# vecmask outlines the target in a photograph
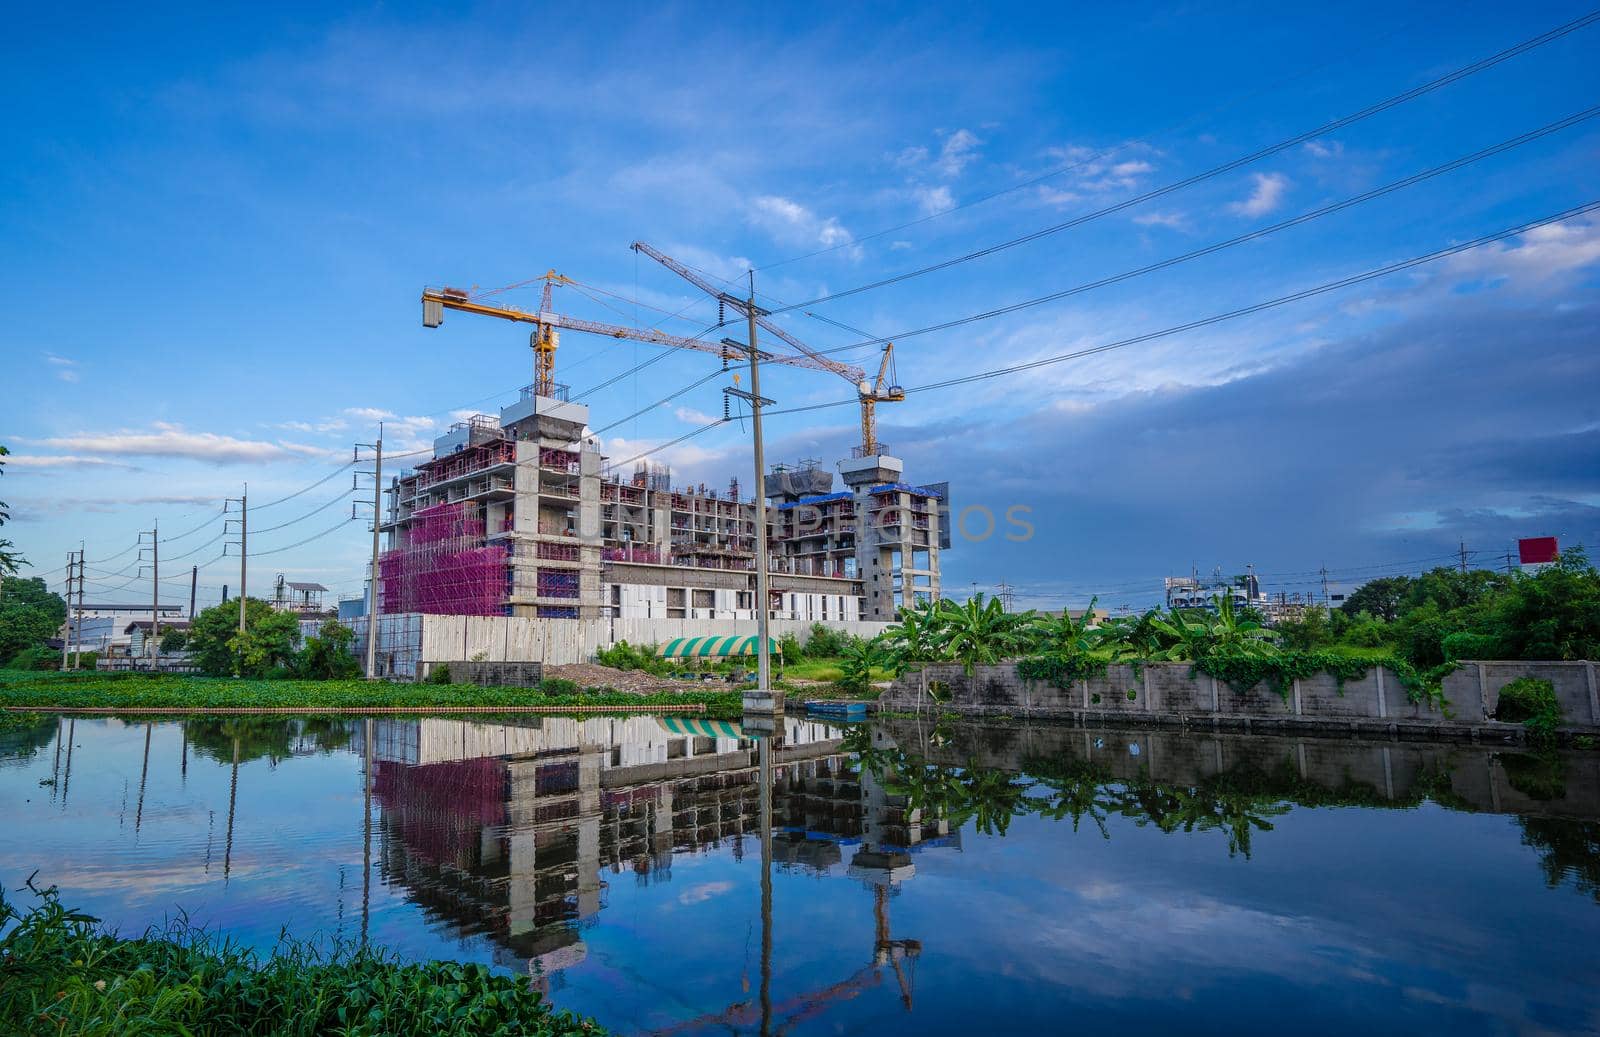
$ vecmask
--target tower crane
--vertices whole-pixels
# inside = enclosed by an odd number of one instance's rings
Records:
[[[860,406],[862,441],[860,448],[861,456],[875,456],[882,449],[877,438],[875,408],[879,402],[902,402],[906,394],[895,378],[893,363],[893,342],[884,343],[876,377],[869,382],[865,371],[858,367],[836,361],[817,352],[771,319],[763,310],[756,306],[755,320],[758,325],[814,361],[815,368],[835,374],[850,382],[857,392]],[[630,247],[656,261],[741,315],[748,316],[749,305],[747,301],[722,291],[687,266],[642,241],[635,241]]]
[[[540,310],[535,313],[513,307],[484,302],[462,289],[446,287],[424,287],[422,294],[424,327],[435,328],[442,324],[445,309],[535,325],[529,339],[534,355],[534,393],[549,398],[555,391],[555,355],[558,347],[560,330],[576,331],[617,339],[624,339],[708,353],[725,359],[741,355],[731,351],[729,346],[671,334],[648,328],[635,328],[587,320],[555,312],[552,308],[552,289],[556,284],[577,285],[576,281],[552,270],[544,274]],[[817,358],[759,351],[760,362],[819,369],[822,365]]]

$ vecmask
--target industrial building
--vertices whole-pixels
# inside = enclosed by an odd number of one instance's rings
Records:
[[[661,466],[642,466],[630,473],[608,471],[597,440],[587,435],[589,407],[568,401],[560,385],[541,395],[530,385],[516,404],[457,424],[434,442],[433,457],[392,479],[383,526],[389,547],[379,558],[381,612],[569,618],[755,619],[755,522],[763,511],[768,527],[770,617],[808,621],[891,621],[906,603],[940,597],[939,552],[949,546],[946,487],[908,484],[900,458],[861,449],[838,465],[844,488],[835,489],[835,474],[814,461],[774,466],[762,489],[766,507],[741,494],[737,478],[725,490],[671,485],[670,472]]]

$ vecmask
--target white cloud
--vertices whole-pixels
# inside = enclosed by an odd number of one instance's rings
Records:
[[[899,251],[912,249],[914,247],[912,242],[904,240],[895,240],[890,243],[889,248],[893,251]]]
[[[909,146],[902,150],[895,160],[897,166],[908,167],[919,166],[927,161],[929,157],[929,152],[927,148],[922,146]]]
[[[1325,159],[1338,157],[1343,153],[1344,145],[1338,141],[1327,141],[1309,140],[1303,145],[1304,150],[1315,157]]]
[[[40,502],[24,501],[16,502],[22,507],[35,514],[62,514],[81,511],[108,514],[120,513],[132,506],[159,504],[205,505],[218,503],[221,498],[210,496],[138,496],[123,498],[104,497],[90,498],[53,497]]]
[[[965,129],[957,129],[946,138],[940,152],[940,156],[935,164],[938,171],[947,178],[956,177],[972,162],[978,157],[977,148],[982,142],[977,136]]]
[[[102,458],[77,455],[40,455],[12,454],[5,458],[6,465],[18,468],[79,467],[88,466],[97,466],[133,469],[133,466],[112,461]]]
[[[56,370],[57,376],[63,381],[70,383],[75,383],[79,381],[79,362],[53,353],[47,352],[44,355],[47,363],[53,366]]]
[[[1175,212],[1156,211],[1137,215],[1132,218],[1134,223],[1144,226],[1161,226],[1176,229],[1181,229],[1187,226],[1187,220],[1183,214]]]
[[[691,425],[702,426],[720,419],[704,412],[690,407],[681,406],[674,409],[674,415],[678,420]]]
[[[935,187],[917,187],[913,193],[923,214],[930,215],[951,209],[955,205],[953,197],[948,187],[942,185]]]
[[[324,448],[282,441],[251,440],[208,432],[192,432],[171,423],[155,423],[151,430],[122,430],[106,433],[79,433],[75,435],[20,440],[44,447],[90,455],[164,457],[194,460],[216,464],[241,464],[269,462],[328,454]]]
[[[1252,173],[1253,188],[1249,197],[1243,201],[1230,204],[1229,209],[1236,214],[1249,217],[1256,217],[1268,214],[1279,207],[1290,184],[1288,178],[1280,173]]]
[[[1058,179],[1059,187],[1048,184],[1039,185],[1038,196],[1043,203],[1059,207],[1080,201],[1087,197],[1136,188],[1142,179],[1155,170],[1155,165],[1145,157],[1114,158],[1114,154],[1151,155],[1156,153],[1146,145],[1129,144],[1109,149],[1098,149],[1080,145],[1069,145],[1047,149],[1046,155],[1060,167],[1051,176]]]
[[[847,244],[852,239],[849,232],[835,217],[823,217],[801,204],[785,197],[773,195],[763,195],[753,199],[748,208],[750,221],[765,230],[778,240],[825,247]]]
[[[348,423],[342,418],[332,418],[314,422],[306,421],[287,421],[279,423],[275,427],[287,430],[321,434],[342,430],[348,427]]]

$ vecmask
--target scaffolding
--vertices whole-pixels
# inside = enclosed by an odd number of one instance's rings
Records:
[[[508,548],[503,544],[487,545],[481,510],[465,502],[438,505],[416,512],[406,546],[385,553],[378,559],[383,613],[407,612],[458,615],[506,615]]]

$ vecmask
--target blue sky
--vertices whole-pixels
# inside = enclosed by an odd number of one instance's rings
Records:
[[[248,481],[255,502],[282,497],[334,471],[386,416],[390,449],[416,449],[461,415],[507,402],[532,376],[524,329],[459,314],[426,331],[416,296],[424,283],[498,288],[557,269],[590,287],[559,290],[558,307],[577,316],[695,334],[717,317],[695,290],[627,248],[641,238],[717,277],[740,278],[751,265],[768,305],[804,301],[966,253],[1166,185],[1337,118],[1582,15],[1581,5],[1477,3],[1286,9],[1282,5],[813,7],[773,11],[693,6],[582,9],[275,6],[269,10],[23,11],[0,51],[0,78],[12,103],[0,151],[0,273],[8,287],[0,438],[14,453],[1,486],[14,514],[5,531],[49,579],[81,539],[91,562],[90,598],[143,600],[128,548],[138,529],[197,530],[163,549],[176,567],[214,558],[220,500]],[[1585,216],[1361,286],[1189,333],[881,407],[882,432],[918,482],[951,480],[955,507],[1031,508],[1032,541],[960,541],[943,561],[952,594],[1009,581],[1027,605],[1148,603],[1166,573],[1254,564],[1272,590],[1308,590],[1321,564],[1346,579],[1415,567],[1466,543],[1486,565],[1518,534],[1600,541],[1600,371],[1595,314],[1600,222]],[[1039,241],[813,309],[882,336],[986,310],[1165,259],[1351,196],[1556,121],[1600,101],[1597,24],[1308,144]],[[1393,194],[1214,255],[1014,314],[904,341],[895,350],[907,387],[1158,330],[1431,251],[1600,199],[1600,118]],[[356,593],[368,537],[358,522],[251,564],[255,592],[278,572]],[[677,437],[722,411],[716,379],[605,434],[606,454],[621,460]],[[708,357],[675,354],[588,397],[595,427],[608,424],[710,372]],[[657,453],[682,481],[750,484],[747,429],[733,423]],[[768,459],[843,457],[858,435],[852,406],[774,417]],[[255,517],[263,553],[334,528],[347,473]],[[565,334],[556,375],[579,392],[627,371],[655,349]],[[772,372],[762,387],[784,407],[848,399],[848,385],[825,372]],[[785,325],[820,349],[858,340],[840,328],[794,312]],[[238,575],[231,558],[202,572],[202,605]],[[503,296],[532,307],[532,289]]]

